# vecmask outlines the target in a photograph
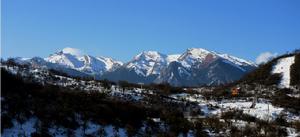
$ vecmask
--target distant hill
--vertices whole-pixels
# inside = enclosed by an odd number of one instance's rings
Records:
[[[279,86],[277,87],[284,88],[288,88],[292,86],[296,87],[300,87],[300,54],[299,52],[295,52],[293,53],[285,54],[277,57],[268,62],[264,64],[259,65],[259,67],[252,72],[248,74],[246,74],[240,81],[239,79],[239,83],[256,83],[264,85],[273,85],[275,84]]]

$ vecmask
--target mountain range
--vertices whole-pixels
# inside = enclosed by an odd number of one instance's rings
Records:
[[[212,85],[216,85],[228,83],[239,79],[246,74],[255,69],[257,65],[249,61],[226,54],[219,53],[200,48],[190,48],[181,54],[166,55],[155,51],[144,51],[134,57],[129,62],[123,63],[110,58],[101,56],[97,57],[89,55],[82,55],[77,53],[75,49],[69,48],[64,48],[64,49],[53,54],[45,58],[38,57],[30,58],[20,58],[22,57],[13,58],[15,62],[22,64],[27,64],[36,67],[43,67],[49,69],[54,69],[68,74],[72,76],[79,76],[86,77],[91,76],[100,79],[107,79],[113,81],[118,81],[122,80],[134,83],[142,83],[146,84],[153,83],[168,83],[174,86],[189,86]]]

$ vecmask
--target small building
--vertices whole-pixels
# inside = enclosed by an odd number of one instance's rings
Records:
[[[239,89],[241,88],[235,87],[231,89],[231,95],[233,96],[237,96],[239,92]]]

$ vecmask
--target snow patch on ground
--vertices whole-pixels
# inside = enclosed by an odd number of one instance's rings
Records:
[[[274,107],[272,104],[264,103],[257,103],[254,109],[249,107],[252,105],[252,102],[233,102],[231,103],[222,103],[220,104],[221,108],[234,109],[238,109],[243,110],[243,112],[250,115],[260,119],[265,119],[265,120],[270,118],[270,120],[272,119],[274,120],[283,110],[283,108]]]
[[[103,126],[89,121],[85,130],[84,130],[82,126],[73,131],[75,137],[81,137],[85,135],[100,136],[100,134],[109,137],[119,136],[120,137],[126,137],[126,130],[123,128],[117,128],[111,125],[109,125]],[[6,137],[18,137],[22,136],[26,137],[30,137],[33,132],[34,134],[37,130],[37,127],[36,127],[38,120],[37,118],[31,118],[27,120],[22,124],[16,120],[13,120],[13,127],[8,129],[4,129],[2,134],[1,135],[1,136]],[[69,136],[68,133],[68,129],[61,127],[53,126],[48,129],[49,132],[51,136],[58,137],[65,137]]]
[[[22,124],[16,120],[12,120],[13,126],[12,128],[8,129],[4,129],[2,134],[1,135],[1,136],[6,137],[13,137],[26,136],[27,137],[31,136],[32,133],[36,132],[36,128],[34,127],[36,122],[37,122],[37,119],[35,118],[30,118],[30,119],[26,121]]]

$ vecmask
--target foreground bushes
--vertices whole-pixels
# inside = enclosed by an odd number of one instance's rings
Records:
[[[142,127],[144,123],[148,124],[149,134],[176,135],[180,133],[187,133],[192,128],[187,120],[183,118],[182,113],[176,109],[166,108],[162,102],[159,107],[155,106],[147,106],[143,104],[123,101],[109,97],[102,93],[96,92],[85,92],[78,90],[71,90],[66,88],[50,85],[41,85],[34,83],[24,82],[21,77],[13,75],[2,69],[1,68],[2,82],[2,112],[1,117],[2,121],[1,124],[2,132],[4,128],[9,128],[13,126],[12,119],[16,119],[18,122],[23,123],[31,117],[36,117],[42,122],[39,125],[40,133],[36,133],[35,136],[40,135],[47,136],[47,129],[52,125],[60,126],[72,130],[76,129],[80,126],[84,128],[89,120],[100,125],[111,125],[127,129],[127,133],[130,135],[134,135]],[[151,118],[157,118],[162,116],[162,120],[166,123],[169,128],[169,131],[160,131],[156,124],[151,124]],[[77,120],[83,120],[83,125],[79,122]]]
[[[1,70],[2,80],[2,95],[1,104],[2,102],[1,125],[2,129],[12,127],[11,119],[15,119],[21,123],[32,117],[36,117],[41,121],[38,132],[33,134],[33,136],[49,136],[47,132],[50,125],[62,126],[68,129],[68,135],[72,135],[74,130],[80,126],[84,128],[89,120],[97,124],[104,125],[112,125],[118,128],[124,128],[129,136],[140,135],[138,131],[142,126],[147,125],[144,135],[171,136],[177,136],[180,134],[186,135],[190,130],[197,136],[208,136],[208,130],[220,135],[241,136],[282,136],[286,135],[285,129],[277,125],[287,124],[279,118],[275,123],[270,123],[258,120],[239,111],[234,111],[222,114],[223,121],[216,117],[210,118],[205,118],[192,123],[183,118],[182,112],[178,110],[179,107],[173,102],[163,102],[160,96],[151,96],[152,102],[148,101],[146,104],[138,103],[126,102],[109,97],[104,94],[96,92],[83,92],[79,90],[70,90],[66,88],[48,85],[43,86],[33,83],[27,83],[22,81],[22,77],[14,76],[5,71]],[[236,119],[249,122],[255,122],[255,127],[236,128],[229,123],[230,119]],[[160,118],[163,123],[156,123],[150,118]],[[295,127],[300,124],[294,123]],[[82,119],[83,123],[77,121]],[[165,130],[160,129],[164,126]],[[278,132],[272,133],[274,131]]]

